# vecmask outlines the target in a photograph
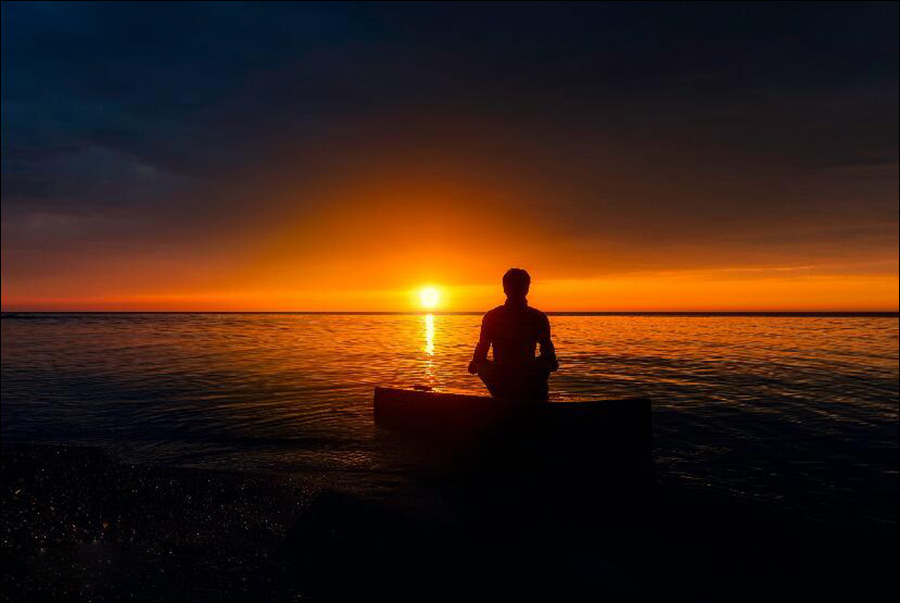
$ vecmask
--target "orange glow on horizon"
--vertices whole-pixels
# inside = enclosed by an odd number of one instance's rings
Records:
[[[739,272],[724,275],[690,271],[623,275],[581,279],[543,279],[540,272],[533,270],[534,280],[529,298],[532,305],[548,312],[571,311],[647,311],[878,311],[897,312],[899,279],[893,275],[813,276],[754,275],[751,279]],[[182,294],[160,293],[142,293],[118,295],[111,291],[99,291],[97,296],[14,296],[3,292],[3,311],[362,311],[414,312],[420,310],[458,312],[483,312],[501,303],[503,298],[498,269],[495,283],[444,285],[439,289],[413,289],[415,295],[411,298],[409,288],[352,290],[327,287],[219,289],[189,291]]]
[[[454,173],[443,177],[422,169],[418,178],[404,174],[372,179],[362,177],[327,186],[302,210],[295,210],[288,195],[281,201],[282,210],[245,223],[199,246],[131,254],[88,253],[50,257],[53,272],[5,273],[2,285],[3,311],[212,311],[483,312],[503,302],[500,278],[510,266],[526,267],[534,278],[529,303],[547,312],[760,311],[898,311],[897,257],[886,257],[880,249],[816,249],[812,259],[767,250],[716,248],[717,243],[686,235],[668,247],[616,238],[615,233],[599,233],[590,239],[578,238],[565,228],[568,215],[539,213],[537,197],[551,197],[546,191],[530,191],[515,183],[466,181]],[[750,252],[771,254],[757,260]]]

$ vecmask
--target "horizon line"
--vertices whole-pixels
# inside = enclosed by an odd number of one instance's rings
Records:
[[[305,315],[407,315],[411,316],[424,315],[483,315],[486,311],[452,311],[430,310],[384,311],[318,310],[0,310],[3,317],[12,317],[16,315],[41,314],[240,314]],[[641,315],[686,316],[857,316],[871,316],[900,317],[900,310],[645,310],[571,311],[544,311],[549,316],[618,316]]]

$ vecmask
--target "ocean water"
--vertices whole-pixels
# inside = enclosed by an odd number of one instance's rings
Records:
[[[388,490],[399,481],[397,461],[373,425],[371,411],[373,386],[422,384],[483,392],[482,385],[465,371],[481,319],[470,315],[181,314],[62,314],[4,316],[2,323],[2,440],[97,445],[127,461],[293,473],[337,485]],[[562,369],[550,380],[554,398],[649,396],[654,400],[655,460],[660,478],[698,489],[710,489],[823,518],[849,514],[866,523],[897,526],[898,498],[898,320],[897,316],[763,316],[569,315],[550,317]]]

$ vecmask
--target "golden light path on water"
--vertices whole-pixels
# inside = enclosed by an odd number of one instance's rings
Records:
[[[436,382],[436,378],[434,362],[435,347],[434,343],[435,329],[435,319],[434,315],[429,313],[424,316],[424,328],[425,344],[423,350],[426,357],[424,364],[425,379],[428,385],[433,386]]]
[[[428,314],[424,316],[425,322],[425,339],[426,341],[424,351],[429,356],[434,356],[434,337],[435,333],[434,314]]]

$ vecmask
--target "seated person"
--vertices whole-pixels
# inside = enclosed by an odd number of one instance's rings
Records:
[[[548,397],[548,375],[558,369],[558,363],[550,335],[549,320],[543,312],[528,306],[526,296],[530,287],[530,276],[524,269],[512,268],[503,277],[503,287],[507,298],[505,304],[490,311],[483,317],[480,338],[468,369],[471,374],[477,373],[494,398],[527,401],[545,401]],[[488,351],[493,345],[493,361],[487,359]],[[534,357],[539,343],[541,356]]]

